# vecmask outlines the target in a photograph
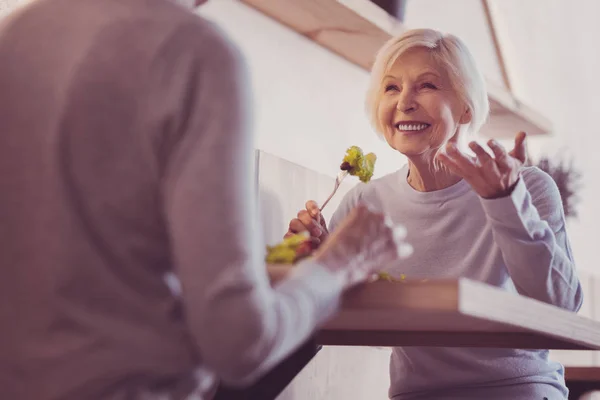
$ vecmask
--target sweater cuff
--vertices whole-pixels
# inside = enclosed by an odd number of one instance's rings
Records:
[[[502,198],[490,199],[479,198],[487,216],[492,222],[512,226],[523,226],[523,221],[522,217],[525,213],[529,202],[528,199],[529,194],[523,179],[521,176],[511,194]]]

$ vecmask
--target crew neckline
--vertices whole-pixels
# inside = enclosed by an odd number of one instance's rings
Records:
[[[403,190],[408,198],[421,203],[425,202],[430,203],[445,201],[461,196],[471,190],[470,185],[463,179],[456,183],[448,187],[434,191],[424,192],[414,189],[408,182],[407,178],[409,170],[408,164],[398,171],[397,176],[400,186]]]

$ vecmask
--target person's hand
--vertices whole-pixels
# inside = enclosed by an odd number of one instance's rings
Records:
[[[476,142],[471,142],[469,146],[475,154],[475,158],[463,153],[453,144],[448,144],[446,154],[440,153],[437,159],[452,172],[464,178],[478,195],[486,199],[505,197],[511,194],[519,179],[521,169],[525,163],[527,155],[526,144],[526,135],[523,131],[516,135],[514,149],[507,153],[503,146],[494,140],[490,140],[488,144],[493,153],[493,157]]]
[[[313,246],[316,248],[325,240],[329,233],[324,219],[320,211],[319,207],[315,201],[310,200],[305,203],[305,209],[299,211],[296,218],[292,219],[289,224],[288,232],[284,236],[285,238],[301,232],[309,232]]]
[[[412,254],[412,247],[404,241],[407,232],[403,226],[393,226],[390,219],[380,213],[374,212],[364,205],[359,205],[349,213],[337,228],[314,254],[315,260],[327,268],[341,279],[345,289],[367,280],[375,274],[388,266],[392,262],[400,258],[405,258]]]

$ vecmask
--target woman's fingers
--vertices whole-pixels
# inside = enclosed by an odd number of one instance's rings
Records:
[[[313,218],[307,210],[300,210],[297,215],[297,219],[301,221],[302,223],[313,237],[319,237],[322,235],[323,231],[320,224]]]
[[[316,202],[312,200],[310,200],[306,202],[305,207],[306,209],[314,220],[320,225],[327,230],[325,219],[323,217],[321,213],[320,208]]]
[[[476,142],[474,141],[469,143],[469,147],[475,154],[477,158],[479,165],[481,166],[494,162],[494,160],[490,154],[480,145]]]
[[[495,157],[495,161],[498,167],[502,171],[506,171],[512,168],[512,163],[508,154],[504,148],[501,144],[494,140],[489,140],[488,145],[493,152]]]
[[[308,232],[311,237],[311,242],[315,248],[317,246],[327,237],[328,233],[327,226],[316,202],[311,200],[305,203],[306,208],[298,212],[297,217],[291,220],[288,227],[288,231],[283,237],[286,238],[302,232]]]
[[[485,179],[480,172],[479,166],[475,162],[465,155],[459,152],[453,150],[448,152],[448,154],[440,153],[438,156],[438,160],[443,164],[453,173],[465,179],[474,189],[485,186]]]
[[[301,232],[308,231],[308,228],[297,218],[295,218],[290,221],[288,228],[288,233],[286,233],[285,237],[288,237]]]
[[[509,154],[523,164],[525,164],[527,160],[527,140],[526,142],[527,134],[524,132],[519,132],[515,138],[515,144],[513,150]]]

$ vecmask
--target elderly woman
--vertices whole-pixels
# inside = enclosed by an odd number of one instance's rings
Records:
[[[367,100],[368,110],[373,125],[392,148],[408,158],[408,164],[395,172],[354,188],[345,197],[327,227],[312,200],[290,223],[290,233],[307,230],[321,242],[358,203],[365,203],[379,208],[408,228],[408,240],[414,247],[413,256],[397,264],[396,271],[411,277],[467,277],[576,312],[582,304],[582,291],[576,273],[565,226],[564,212],[556,185],[548,175],[534,167],[525,167],[525,134],[521,132],[516,137],[513,149],[509,153],[493,139],[488,142],[490,152],[474,141],[468,144],[474,155],[466,154],[463,143],[470,132],[477,132],[486,119],[489,109],[484,81],[464,43],[456,37],[425,29],[409,31],[389,41],[378,54],[372,70],[372,80]],[[390,399],[404,399],[558,399],[567,397],[562,365],[549,360],[547,350],[406,347],[393,349],[390,368],[391,376]]]

